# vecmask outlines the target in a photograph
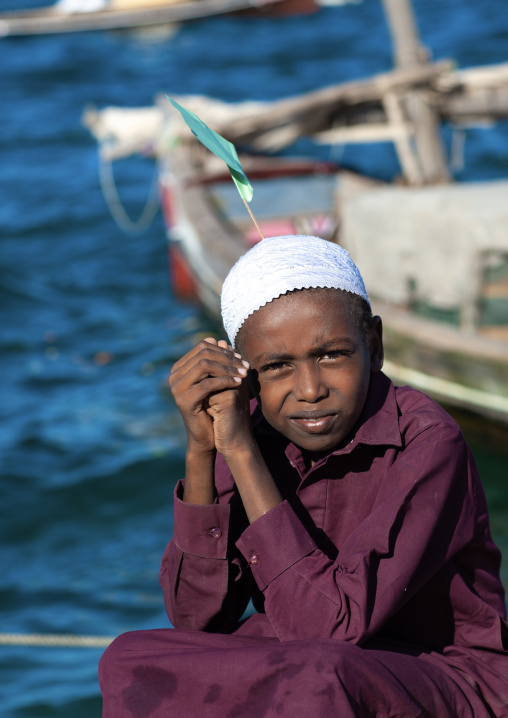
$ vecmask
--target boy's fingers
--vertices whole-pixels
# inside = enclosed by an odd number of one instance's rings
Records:
[[[211,396],[229,390],[239,387],[242,380],[240,377],[233,377],[223,376],[221,377],[209,377],[196,384],[193,384],[186,392],[179,396],[178,404],[183,413],[189,412],[192,414],[202,412],[204,402]]]
[[[233,370],[247,366],[226,346],[220,346],[217,344],[212,344],[206,340],[203,340],[173,365],[169,379],[170,387],[181,373],[185,373],[192,369],[194,366],[207,360],[214,361],[218,364]],[[239,372],[243,376],[244,372]]]
[[[210,337],[202,340],[173,364],[171,371],[172,373],[177,370],[186,363],[191,358],[202,350],[206,346],[213,346],[217,344],[216,340]]]
[[[182,366],[195,356],[201,352],[209,350],[214,351],[219,351],[227,354],[228,350],[223,347],[219,347],[217,341],[212,337],[208,337],[199,342],[188,352],[176,362],[172,365],[172,372],[177,371]]]
[[[235,351],[234,347],[228,344],[225,340],[221,340],[219,343],[220,346],[223,346],[233,353],[236,358],[242,360],[242,364],[249,369],[249,365],[250,366],[248,362],[242,359],[242,355],[238,352]]]
[[[176,371],[171,374],[169,378],[169,386],[173,392],[178,391],[184,392],[194,385],[203,383],[203,381],[210,378],[224,380],[225,385],[230,387],[240,383],[247,374],[247,369],[236,360],[236,363],[226,362],[219,361],[220,356],[209,357],[203,354],[198,358],[194,357]]]

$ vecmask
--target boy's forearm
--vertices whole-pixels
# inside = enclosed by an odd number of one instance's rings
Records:
[[[216,452],[201,452],[188,446],[186,456],[186,469],[184,486],[183,501],[187,503],[206,505],[214,502],[216,495],[214,480],[214,469]]]
[[[241,497],[249,522],[251,523],[282,502],[282,498],[261,454],[258,446],[254,439],[252,443],[241,450],[237,450],[224,457],[230,469]]]

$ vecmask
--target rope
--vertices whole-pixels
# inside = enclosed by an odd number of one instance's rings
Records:
[[[144,208],[139,217],[136,221],[131,220],[124,208],[117,191],[112,168],[112,162],[104,156],[104,153],[99,153],[99,178],[104,198],[112,216],[116,223],[125,233],[133,235],[145,231],[151,224],[156,214],[160,204],[160,197],[158,189],[158,168],[155,164],[154,176],[148,197]]]
[[[455,172],[459,172],[463,170],[464,166],[464,155],[466,135],[463,127],[454,127],[452,131],[451,156],[451,169]]]
[[[37,646],[66,647],[89,647],[93,648],[100,647],[107,647],[114,639],[114,637],[102,636],[92,636],[56,634],[10,634],[0,633],[0,645]]]

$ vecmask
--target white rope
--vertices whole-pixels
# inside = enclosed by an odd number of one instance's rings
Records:
[[[0,633],[0,645],[37,646],[68,647],[107,647],[114,639],[114,637],[102,636],[90,636],[66,634],[30,634]]]
[[[136,221],[131,220],[126,211],[119,196],[117,191],[112,168],[112,162],[105,155],[106,153],[99,152],[99,177],[103,195],[113,218],[119,227],[125,232],[132,235],[140,233],[146,230],[152,222],[156,214],[160,204],[160,199],[158,187],[158,168],[156,163],[151,188],[144,208],[139,217]]]
[[[452,130],[451,155],[451,161],[450,163],[452,171],[459,172],[464,169],[464,156],[466,136],[465,129],[462,127],[455,126]]]

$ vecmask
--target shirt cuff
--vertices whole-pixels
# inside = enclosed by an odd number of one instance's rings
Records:
[[[174,494],[174,524],[173,541],[182,552],[204,558],[225,559],[227,555],[228,532],[229,524],[230,507],[226,505],[215,504],[209,505],[200,505],[187,503],[182,500],[183,492],[183,482],[178,481]]]
[[[250,565],[254,577],[259,588],[263,591],[268,585],[272,581],[302,558],[315,550],[317,546],[300,521],[287,501],[284,501],[278,505],[252,523],[243,533],[236,545]]]

